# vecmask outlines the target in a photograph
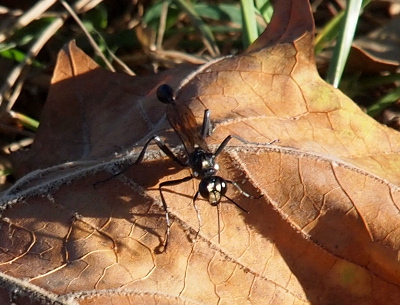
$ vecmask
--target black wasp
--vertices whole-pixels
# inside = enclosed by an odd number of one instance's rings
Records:
[[[196,199],[200,195],[212,205],[217,207],[218,215],[218,241],[220,241],[220,217],[219,204],[222,198],[225,198],[235,205],[245,213],[249,213],[237,204],[234,200],[226,196],[227,189],[227,185],[230,184],[237,188],[240,193],[245,196],[253,199],[258,198],[248,194],[241,189],[238,184],[233,181],[228,180],[216,175],[219,168],[216,159],[224,149],[228,143],[233,137],[245,143],[249,143],[244,140],[236,136],[228,135],[213,154],[210,150],[205,141],[206,137],[212,134],[209,109],[205,110],[201,132],[198,132],[196,120],[191,110],[185,105],[176,103],[173,89],[168,84],[164,84],[157,88],[157,98],[163,103],[167,104],[167,117],[169,122],[180,138],[185,148],[187,156],[187,162],[181,161],[164,143],[160,138],[156,135],[149,139],[144,146],[135,164],[139,164],[143,160],[147,147],[153,140],[163,152],[174,161],[184,167],[190,167],[192,170],[192,174],[184,178],[171,181],[166,181],[159,184],[159,190],[164,210],[165,210],[167,227],[164,244],[164,252],[167,248],[171,225],[169,217],[169,209],[162,191],[164,187],[175,185],[195,179],[200,179],[199,188],[193,198],[193,202],[198,215],[200,231],[200,218],[195,203]],[[276,141],[266,144],[271,144]]]

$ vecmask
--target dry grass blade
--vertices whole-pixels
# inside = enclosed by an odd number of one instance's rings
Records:
[[[0,104],[4,103],[4,98],[6,94],[15,84],[15,83],[19,78],[23,70],[30,64],[32,59],[36,57],[39,52],[45,44],[64,23],[64,18],[60,17],[54,20],[42,33],[40,37],[36,40],[27,53],[25,59],[15,67],[13,69],[9,74],[6,80],[3,85],[0,89]],[[5,107],[8,111],[12,109],[14,103],[8,103],[6,107]],[[16,100],[15,95],[13,100]]]
[[[67,2],[63,0],[59,0],[60,2],[77,23],[86,36],[89,42],[95,51],[98,56],[102,59],[110,71],[115,72],[115,70],[111,63],[109,61],[104,55],[100,48],[89,32],[83,24],[79,17],[77,15],[72,8]]]
[[[34,20],[38,18],[49,8],[57,2],[57,0],[44,0],[42,1],[38,1],[32,8],[27,11],[16,20],[13,27],[10,27],[6,32],[0,33],[0,42],[3,42],[17,30],[27,25],[33,21]]]

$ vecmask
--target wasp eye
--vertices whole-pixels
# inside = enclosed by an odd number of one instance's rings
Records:
[[[175,99],[174,91],[171,86],[170,86],[166,84],[162,84],[164,85],[160,85],[157,90],[157,97],[160,102],[167,104],[171,104]]]

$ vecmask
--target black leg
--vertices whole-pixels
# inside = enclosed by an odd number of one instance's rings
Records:
[[[177,158],[168,146],[166,146],[159,136],[155,135],[154,135],[146,142],[139,156],[135,162],[134,164],[140,164],[143,160],[146,151],[149,144],[153,141],[155,142],[160,149],[161,150],[171,159],[183,167],[185,167],[185,165],[181,160]]]
[[[212,134],[212,126],[210,118],[210,112],[207,108],[204,112],[203,122],[201,134],[202,138],[204,139]]]
[[[130,164],[124,168],[120,171],[105,179],[97,182],[93,184],[94,189],[98,184],[106,182],[120,175],[126,171],[130,168],[135,164],[140,164],[143,160],[148,147],[151,142],[155,142],[160,149],[161,150],[171,159],[183,167],[187,167],[186,166],[181,160],[177,158],[168,146],[166,146],[159,136],[155,135],[154,135],[146,142],[137,159],[135,162]]]
[[[238,184],[236,182],[228,180],[224,180],[228,183],[236,187],[237,189],[240,193],[241,194],[249,198],[254,199],[259,199],[263,196],[261,195],[260,195],[256,197],[249,194],[242,190]],[[235,205],[241,210],[246,213],[250,213],[249,212],[237,204],[234,200],[230,198],[225,195],[223,196],[226,198]]]
[[[197,191],[193,197],[192,201],[193,203],[194,209],[195,209],[198,221],[198,229],[195,238],[196,241],[197,239],[201,229],[202,220],[201,219],[200,212],[196,204],[196,201],[200,193],[200,191]]]
[[[199,233],[200,235],[201,225],[201,220],[200,213],[195,203],[200,193],[201,192],[197,191],[193,198],[193,204],[196,211],[199,224],[198,230],[196,235],[195,240],[197,240]],[[217,217],[218,225],[218,243],[220,243],[220,203],[219,203],[215,206],[217,206]],[[231,200],[225,196],[228,200]],[[242,209],[241,207],[238,208]]]
[[[166,217],[166,221],[167,227],[165,235],[164,246],[161,252],[165,252],[167,248],[169,239],[171,223],[170,222],[169,213],[169,209],[163,194],[162,189],[164,187],[170,186],[177,185],[184,182],[192,180],[195,177],[191,176],[188,176],[181,179],[174,180],[170,181],[166,181],[159,184],[159,190],[162,202]]]
[[[259,199],[264,195],[260,195],[256,197],[249,194],[242,190],[239,185],[235,182],[230,180],[224,180],[228,183],[236,187],[237,189],[240,193],[241,194],[249,198],[254,199]]]

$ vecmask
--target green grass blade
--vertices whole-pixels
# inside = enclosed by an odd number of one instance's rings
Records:
[[[315,53],[316,55],[320,53],[326,46],[327,44],[336,38],[339,34],[341,30],[341,26],[345,15],[345,11],[342,11],[330,20],[319,33],[316,37],[315,40]],[[362,5],[362,9],[363,9],[372,1],[370,0],[363,0]]]
[[[258,32],[255,14],[255,9],[253,0],[241,0],[242,13],[243,19],[243,40],[244,46],[245,48],[258,38]]]
[[[339,84],[348,56],[354,36],[355,31],[362,8],[361,9],[362,0],[349,0],[346,9],[344,18],[344,22],[342,30],[339,35],[337,43],[335,47],[334,54],[328,70],[326,81],[337,88]]]
[[[239,4],[228,4],[222,3],[213,5],[209,4],[201,3],[195,3],[194,7],[196,11],[201,17],[210,19],[216,21],[220,22],[222,21],[226,21],[230,23],[234,23],[233,27],[234,26],[238,28],[242,26],[242,20],[241,9]]]
[[[270,0],[255,0],[256,6],[261,15],[264,19],[266,23],[269,23],[272,17],[273,13],[273,6]]]
[[[337,37],[339,33],[341,24],[342,24],[344,13],[346,11],[342,11],[329,21],[317,36],[316,35],[315,42],[315,47],[314,47],[316,56],[319,53],[323,50],[327,43],[331,41]]]
[[[37,131],[37,130],[39,126],[39,122],[23,114],[16,112],[12,111],[9,113],[13,116],[12,117],[16,119],[26,128],[33,131]]]
[[[182,0],[174,0],[176,4],[180,6],[182,10],[186,12],[194,25],[202,33],[204,40],[204,42],[208,48],[212,56],[215,57],[220,55],[220,52],[215,40],[215,39],[211,30],[208,26],[200,17],[195,10],[192,4],[186,1]]]
[[[396,101],[400,99],[400,87],[398,87],[386,95],[381,98],[374,104],[367,109],[367,114],[373,117],[377,115],[390,106]]]
[[[392,84],[400,81],[400,73],[394,73],[392,74],[379,76],[375,76],[367,78],[360,80],[360,85],[363,90],[371,88],[373,88],[384,85]]]

